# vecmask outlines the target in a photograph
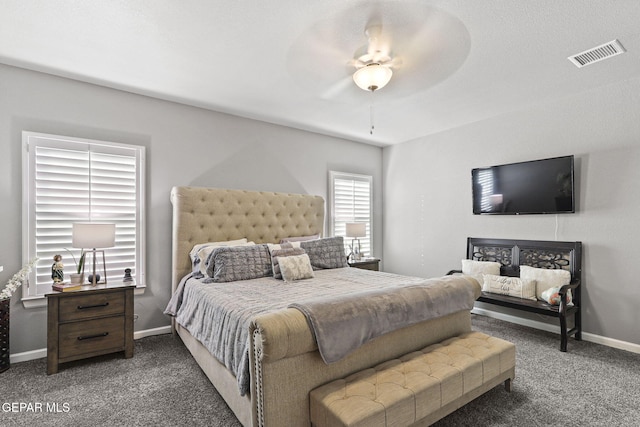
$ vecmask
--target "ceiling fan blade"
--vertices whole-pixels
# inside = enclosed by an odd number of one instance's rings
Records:
[[[343,48],[340,44],[332,43],[314,34],[291,47],[287,57],[287,68],[294,81],[301,87],[319,96],[336,82],[353,73],[356,68],[349,51]]]
[[[322,99],[334,99],[339,97],[350,90],[355,86],[351,76],[347,76],[333,84],[325,90],[320,95]]]
[[[387,66],[396,70],[401,68],[403,64],[403,61],[401,56],[394,56],[391,60],[381,65]]]
[[[391,56],[392,48],[392,39],[391,35],[387,32],[382,31],[375,36],[369,39],[368,52],[373,58],[374,61],[378,61],[380,57],[387,57]]]

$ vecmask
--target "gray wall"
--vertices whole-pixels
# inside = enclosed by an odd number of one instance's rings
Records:
[[[0,65],[0,147],[3,154],[0,158],[0,198],[3,202],[0,214],[0,229],[3,239],[0,248],[0,265],[5,266],[0,278],[2,286],[22,265],[21,209],[21,134],[23,130],[143,145],[147,148],[147,242],[147,288],[144,294],[135,298],[135,311],[140,317],[134,326],[137,331],[169,325],[169,318],[161,314],[170,296],[170,246],[171,210],[169,195],[172,185],[187,185],[315,194],[327,198],[328,171],[333,170],[372,175],[374,179],[374,210],[378,213],[374,219],[375,254],[382,254],[381,224],[382,200],[382,150],[376,147],[209,111],[7,66]],[[11,305],[11,354],[46,348],[46,308],[24,309],[18,298],[13,298]]]
[[[556,240],[583,241],[583,326],[587,332],[640,345],[640,286],[637,278],[640,206],[640,79],[633,79],[592,90],[579,95],[461,127],[383,150],[384,196],[384,261],[386,271],[430,277],[440,275],[453,268],[460,268],[460,261],[466,254],[467,236],[523,239],[552,240]],[[569,154],[576,155],[577,213],[561,215],[472,216],[471,168],[558,156]]]

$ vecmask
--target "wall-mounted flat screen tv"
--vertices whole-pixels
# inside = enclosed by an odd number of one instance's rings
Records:
[[[569,156],[560,157],[472,169],[473,214],[542,214],[575,213],[574,180],[574,156]]]

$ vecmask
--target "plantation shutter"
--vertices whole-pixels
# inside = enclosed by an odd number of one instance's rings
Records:
[[[116,227],[115,247],[105,249],[107,279],[111,282],[122,279],[125,268],[130,268],[138,286],[143,285],[142,256],[142,239],[143,233],[141,217],[144,201],[142,180],[144,164],[144,147],[29,133],[25,132],[24,138],[27,146],[28,164],[25,173],[27,200],[25,217],[28,223],[25,246],[29,250],[26,258],[39,257],[34,279],[29,285],[28,297],[37,297],[51,291],[51,267],[54,255],[59,254],[63,257],[65,280],[76,269],[73,257],[78,261],[80,248],[72,248],[72,223],[80,222],[115,223]],[[100,255],[97,272],[102,275],[102,260]],[[91,272],[92,268],[88,263],[85,267],[85,273]]]
[[[372,176],[360,175],[336,172],[330,172],[331,190],[331,231],[333,236],[343,236],[345,245],[347,251],[349,250],[348,245],[351,245],[351,238],[346,237],[346,223],[366,223],[366,237],[359,238],[360,242],[361,250],[363,256],[371,256],[372,252],[372,229],[371,225],[372,217]]]

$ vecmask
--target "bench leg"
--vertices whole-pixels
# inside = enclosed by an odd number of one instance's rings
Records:
[[[577,341],[581,341],[581,333],[582,329],[581,320],[581,313],[580,306],[578,310],[575,314],[574,318],[576,331],[574,337]]]
[[[512,381],[511,379],[507,379],[506,381],[505,379],[504,385],[505,389],[507,392],[511,392]]]
[[[566,318],[562,313],[560,316],[561,341],[560,350],[562,352],[566,352],[567,350],[567,344],[568,338],[567,329]]]

